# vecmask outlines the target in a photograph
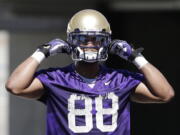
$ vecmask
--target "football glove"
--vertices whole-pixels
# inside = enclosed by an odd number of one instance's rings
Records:
[[[71,50],[69,44],[67,42],[60,39],[54,39],[49,42],[39,46],[38,49],[38,51],[43,52],[46,57],[55,55],[61,53],[65,53],[70,54]]]
[[[141,55],[141,52],[145,49],[141,48],[135,49],[125,41],[121,40],[113,40],[110,44],[109,49],[110,53],[115,54],[121,57],[121,58],[126,60],[132,62],[136,57]]]

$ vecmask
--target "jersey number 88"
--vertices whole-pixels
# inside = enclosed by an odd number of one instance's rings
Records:
[[[93,127],[93,122],[92,111],[92,107],[93,99],[87,96],[79,96],[75,94],[73,94],[69,97],[68,102],[68,111],[69,109],[68,118],[69,128],[75,133],[88,133]],[[117,96],[112,92],[110,93],[108,93],[106,97],[100,95],[94,99],[95,101],[95,108],[97,112],[96,115],[96,127],[102,132],[112,132],[116,129],[117,125],[117,120],[118,114],[117,112],[119,108],[118,103],[118,96]],[[85,116],[85,125],[81,126],[77,126],[76,123],[76,116]],[[77,100],[84,100],[85,106],[85,108],[83,109],[76,109],[75,106],[75,101]],[[103,121],[103,115],[112,115],[112,120],[111,125],[105,125]],[[110,99],[112,102],[112,108],[103,108],[103,101],[107,101],[103,99]]]

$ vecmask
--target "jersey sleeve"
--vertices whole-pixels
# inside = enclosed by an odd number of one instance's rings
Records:
[[[44,86],[44,92],[45,90],[44,94],[37,100],[39,101],[45,104],[46,104],[47,98],[48,100],[49,86],[48,88],[49,84],[49,79],[53,78],[52,77],[48,70],[41,70],[37,72],[36,72],[34,76],[35,78],[39,79],[43,86]]]
[[[140,83],[144,81],[144,77],[143,74],[135,72],[132,72],[125,70],[123,71],[122,72],[122,76],[119,77],[120,83],[121,81],[121,86],[123,89],[127,89],[130,90],[131,93],[134,89],[135,91],[135,89]]]

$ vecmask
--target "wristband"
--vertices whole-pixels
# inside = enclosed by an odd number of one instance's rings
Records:
[[[42,52],[38,50],[34,52],[31,57],[35,59],[38,63],[40,63],[46,58],[44,53],[42,53]]]
[[[149,62],[143,57],[145,56],[142,55],[137,56],[135,59],[134,59],[132,63],[139,69],[140,69]]]

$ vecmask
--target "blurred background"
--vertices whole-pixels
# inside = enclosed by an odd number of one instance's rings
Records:
[[[180,16],[180,0],[87,0],[31,0],[0,0],[0,135],[45,135],[46,126],[45,125],[46,120],[45,117],[46,109],[44,105],[36,101],[17,97],[6,92],[4,88],[4,84],[9,74],[13,71],[15,67],[32,54],[35,50],[37,46],[54,38],[59,38],[66,39],[66,27],[69,20],[77,11],[84,9],[90,8],[98,10],[106,16],[111,25],[112,31],[112,39],[118,39],[125,40],[137,47],[144,47],[145,49],[143,53],[146,58],[159,69],[167,78],[174,88],[177,96],[170,102],[166,104],[140,104],[132,103],[132,135],[180,135],[180,124],[178,108],[180,104],[178,102],[180,85],[179,84],[180,66],[179,62]],[[64,66],[72,62],[70,56],[62,55],[52,57],[42,63],[41,68],[45,68],[57,66]],[[110,55],[108,60],[106,63],[109,67],[118,68],[125,68],[134,71],[138,71],[135,67],[116,56]]]

